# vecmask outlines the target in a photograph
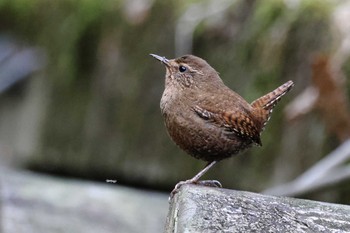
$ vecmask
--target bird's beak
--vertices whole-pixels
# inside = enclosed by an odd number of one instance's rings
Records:
[[[164,57],[158,56],[160,55],[151,54],[150,55],[161,62],[168,67],[170,66],[169,60],[163,56]]]

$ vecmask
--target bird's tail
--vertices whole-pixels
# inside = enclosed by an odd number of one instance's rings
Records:
[[[257,99],[251,103],[251,105],[254,109],[255,115],[258,118],[260,125],[261,132],[263,130],[266,124],[269,120],[273,109],[281,98],[283,96],[289,91],[291,90],[294,85],[293,81],[288,81],[273,91]]]

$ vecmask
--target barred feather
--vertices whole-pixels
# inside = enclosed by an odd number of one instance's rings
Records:
[[[263,130],[270,118],[273,109],[281,98],[283,96],[295,85],[292,81],[289,81],[277,88],[273,91],[259,98],[251,103],[254,112],[256,117],[260,123],[260,132]]]

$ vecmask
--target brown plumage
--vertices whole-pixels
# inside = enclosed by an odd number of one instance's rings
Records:
[[[227,87],[223,82],[216,71],[204,60],[198,57],[191,55],[186,55],[175,59],[169,60],[164,57],[152,54],[150,55],[159,60],[165,65],[166,69],[165,89],[160,103],[161,111],[165,120],[165,124],[169,134],[173,141],[182,149],[196,158],[207,161],[208,165],[199,173],[194,178],[178,184],[173,192],[183,183],[198,183],[198,179],[212,166],[218,161],[232,156],[254,144],[262,146],[260,135],[270,117],[271,112],[281,97],[291,89],[294,84],[291,80],[284,84],[273,91],[261,97],[249,104],[239,95]]]

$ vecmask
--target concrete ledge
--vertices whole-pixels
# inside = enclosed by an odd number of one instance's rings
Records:
[[[167,199],[168,195],[161,193],[141,190],[122,186],[117,183],[108,183],[85,181],[66,178],[62,178],[29,172],[4,169],[0,167],[0,233],[141,233],[147,233],[162,232],[164,229],[164,223],[168,206]]]
[[[284,197],[280,197],[268,196],[255,193],[190,185],[184,185],[174,197],[171,201],[165,229],[165,233],[204,232],[307,232],[350,232],[350,206]]]

